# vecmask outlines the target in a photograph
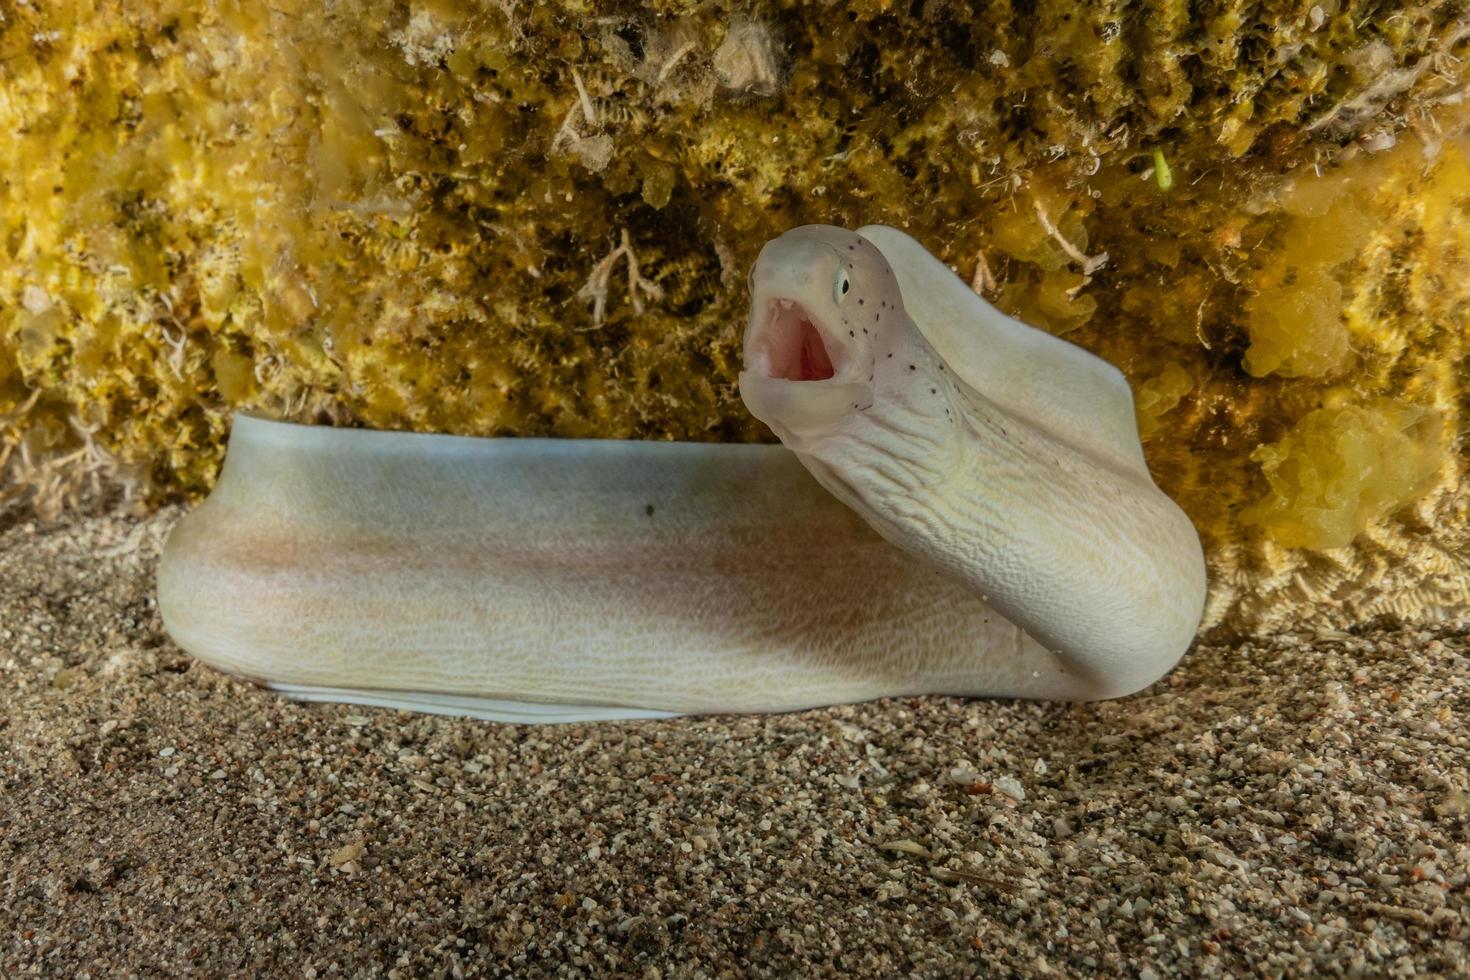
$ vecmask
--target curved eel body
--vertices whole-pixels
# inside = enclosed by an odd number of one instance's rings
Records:
[[[483,439],[303,426],[237,416],[218,487],[170,535],[159,571],[159,603],[166,628],[180,646],[201,660],[294,696],[428,710],[510,721],[565,721],[691,713],[780,711],[881,697],[930,693],[1084,699],[1115,693],[1074,672],[958,583],[909,558],[814,482],[789,452],[779,446],[524,439]]]
[[[1156,680],[1179,660],[1196,634],[1206,594],[1205,564],[1198,535],[1188,518],[1153,482],[1144,462],[1129,387],[1120,372],[1097,357],[996,311],[909,236],[889,227],[869,226],[856,233],[831,226],[803,226],[767,244],[751,274],[752,310],[744,341],[746,368],[740,379],[742,398],[820,482],[887,539],[969,589],[1052,651],[1064,665],[1107,695],[1129,694]]]
[[[741,395],[786,447],[459,437],[308,427],[237,416],[219,486],[172,531],[159,568],[159,606],[168,632],[195,657],[299,698],[358,702],[511,721],[562,721],[794,709],[887,696],[942,694],[1084,700],[1131,694],[1168,672],[1191,643],[1204,605],[1205,571],[1199,540],[1187,517],[1153,484],[1142,457],[1129,390],[1120,372],[1079,348],[999,314],[907,235],[892,229],[804,226],[767,244],[754,270]]]

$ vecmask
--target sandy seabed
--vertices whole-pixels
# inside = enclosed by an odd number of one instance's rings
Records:
[[[511,976],[904,975],[936,976],[1468,975],[1470,960],[1470,670],[1466,626],[1390,627],[1198,647],[1168,679],[1129,700],[1083,706],[923,697],[781,715],[525,728],[356,707],[296,704],[196,664],[165,637],[153,598],[154,563],[177,509],[146,519],[88,518],[50,527],[13,522],[0,533],[0,676],[7,692],[0,720],[0,975]]]

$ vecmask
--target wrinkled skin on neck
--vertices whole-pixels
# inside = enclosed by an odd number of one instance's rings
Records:
[[[838,227],[814,225],[795,228],[764,246],[750,276],[752,307],[744,338],[745,368],[738,379],[744,403],[796,454],[821,483],[886,536],[892,535],[890,514],[901,496],[934,477],[945,456],[961,451],[956,435],[960,412],[947,370],[906,315],[895,274],[876,247],[858,234]]]

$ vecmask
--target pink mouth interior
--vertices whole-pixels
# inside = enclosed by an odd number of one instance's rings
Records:
[[[799,304],[786,305],[779,301],[771,301],[772,317],[758,342],[765,356],[769,377],[784,380],[817,381],[831,379],[835,373],[833,362],[820,330]]]

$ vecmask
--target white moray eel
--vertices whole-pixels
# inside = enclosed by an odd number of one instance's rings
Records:
[[[1057,655],[1069,669],[1092,680],[1101,696],[1130,693],[1160,677],[1184,654],[1200,623],[1206,586],[1202,548],[1190,519],[1154,484],[1144,462],[1129,386],[1119,370],[1080,348],[999,313],[907,234],[872,225],[856,233],[829,226],[804,226],[766,244],[752,274],[752,313],[744,340],[746,367],[740,378],[742,398],[820,482],[888,540],[959,581]]]
[[[219,486],[171,533],[159,569],[159,604],[168,633],[195,657],[295,697],[382,705],[514,721],[561,721],[780,710],[917,693],[1083,699],[1126,695],[1172,668],[1191,640],[1203,605],[1204,566],[1193,527],[1147,477],[1122,376],[1088,353],[999,315],[908,237],[890,229],[801,228],[768,245],[755,269],[742,396],[790,447],[532,439],[482,439],[299,426],[237,416]]]

